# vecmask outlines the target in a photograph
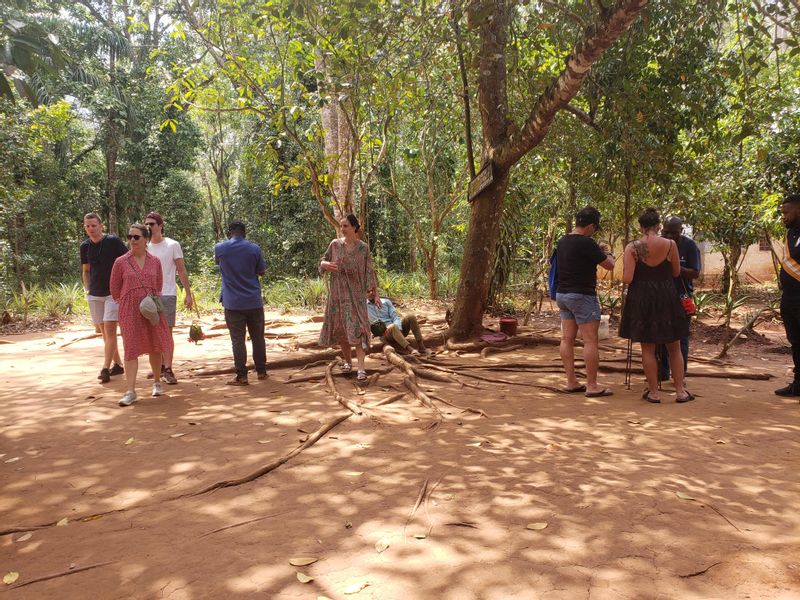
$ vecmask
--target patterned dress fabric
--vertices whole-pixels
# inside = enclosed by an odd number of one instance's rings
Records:
[[[111,295],[119,305],[119,323],[123,340],[125,361],[135,360],[142,354],[160,353],[168,351],[173,344],[164,314],[160,315],[160,323],[154,327],[139,312],[139,303],[150,292],[160,295],[163,282],[161,262],[148,252],[145,257],[144,266],[141,270],[130,251],[116,260],[112,269],[110,283]]]
[[[335,239],[329,245],[322,260],[336,262],[339,269],[330,273],[329,288],[324,320],[319,340],[320,346],[329,347],[338,344],[339,340],[346,338],[351,345],[369,343],[371,335],[366,302],[367,290],[377,288],[377,278],[373,267],[368,244],[359,240],[353,249],[348,250],[342,239]]]
[[[619,330],[619,336],[637,342],[662,344],[672,342],[687,336],[689,327],[687,317],[674,284],[669,260],[665,259],[659,265],[652,267],[637,259],[633,280],[629,286]]]

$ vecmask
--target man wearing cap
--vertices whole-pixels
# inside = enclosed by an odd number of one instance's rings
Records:
[[[794,370],[793,381],[787,385],[774,391],[776,395],[786,397],[795,397],[800,396],[800,194],[794,194],[786,197],[780,207],[783,222],[787,229],[787,233],[780,273],[780,280],[782,293],[780,307],[780,312],[784,325],[786,335],[791,347]]]
[[[80,246],[80,259],[82,266],[82,280],[93,323],[101,331],[104,342],[104,357],[103,366],[98,377],[101,383],[109,382],[111,376],[124,373],[117,343],[118,306],[111,296],[110,287],[111,270],[116,259],[128,252],[127,246],[117,236],[103,233],[103,222],[97,213],[92,212],[86,214],[83,219],[84,229],[88,237]]]
[[[683,235],[683,222],[678,216],[671,216],[665,220],[662,230],[662,236],[674,241],[677,245],[681,268],[679,276],[673,279],[680,297],[693,297],[694,290],[692,281],[699,277],[701,269],[701,257],[699,248],[693,240]],[[660,359],[660,381],[666,381],[670,379],[669,355],[665,346],[659,344],[657,353]],[[688,366],[689,342],[689,336],[680,339],[680,346],[682,354],[685,374]],[[686,319],[690,319],[689,314]]]
[[[232,221],[228,228],[228,240],[216,244],[214,251],[215,261],[219,266],[222,279],[222,287],[220,299],[223,305],[232,345],[236,375],[233,379],[227,382],[228,385],[248,385],[247,364],[246,330],[250,333],[254,363],[259,381],[267,378],[266,359],[266,347],[264,333],[264,314],[259,277],[264,274],[266,267],[261,248],[256,244],[245,239],[246,231],[244,223],[240,221]]]
[[[614,257],[606,244],[599,245],[591,238],[600,229],[600,213],[596,208],[589,206],[578,211],[575,216],[575,227],[558,241],[556,251],[557,273],[557,288],[556,299],[560,312],[562,328],[560,352],[567,379],[566,393],[584,393],[586,397],[612,396],[612,391],[597,384],[597,377],[599,362],[598,335],[601,313],[596,291],[597,265],[612,271],[614,267]],[[574,344],[579,331],[584,342],[583,351],[587,380],[586,386],[577,381],[574,364]]]
[[[151,238],[147,248],[148,252],[158,258],[162,266],[163,276],[163,286],[161,292],[162,301],[164,306],[164,313],[171,337],[176,322],[177,296],[176,273],[180,280],[185,292],[184,305],[190,309],[193,305],[193,297],[185,264],[180,244],[173,239],[164,236],[164,219],[158,212],[150,212],[145,216],[144,225],[148,227],[151,233]],[[162,377],[166,384],[176,384],[177,380],[172,369],[174,344],[163,354]]]

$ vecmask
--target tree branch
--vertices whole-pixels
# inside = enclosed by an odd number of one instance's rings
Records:
[[[494,162],[503,169],[509,169],[544,138],[554,120],[556,113],[565,107],[576,94],[594,62],[627,30],[647,4],[649,0],[618,0],[614,8],[608,10],[606,15],[600,17],[599,22],[588,27],[583,39],[568,57],[566,67],[543,94],[538,99],[524,125],[518,132],[514,132],[505,142],[493,148]]]
[[[555,9],[577,22],[581,27],[586,28],[587,24],[585,20],[580,16],[567,8],[562,6],[557,2],[549,0],[540,0],[540,3],[544,5]]]
[[[563,109],[573,115],[580,121],[586,125],[591,127],[596,130],[599,130],[599,127],[594,120],[592,116],[576,106],[571,104],[567,104]]]

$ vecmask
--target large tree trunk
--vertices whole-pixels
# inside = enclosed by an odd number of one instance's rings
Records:
[[[495,173],[495,182],[473,202],[470,221],[461,268],[459,286],[454,308],[454,319],[450,333],[457,339],[464,339],[479,332],[482,327],[482,319],[486,308],[490,278],[490,266],[498,238],[504,198],[508,184],[509,173]]]
[[[482,163],[492,162],[495,169],[495,180],[473,203],[461,272],[461,279],[450,334],[454,339],[464,339],[481,330],[483,313],[486,306],[492,255],[497,243],[503,202],[512,166],[543,140],[559,111],[575,96],[593,64],[630,26],[647,4],[648,0],[618,0],[611,8],[604,8],[594,23],[586,28],[583,38],[567,59],[563,71],[537,100],[522,127],[515,127],[508,117],[509,111],[506,93],[506,49],[510,8],[505,0],[477,0],[470,4],[468,16],[471,26],[480,27],[480,44],[478,73],[479,104],[484,138]]]

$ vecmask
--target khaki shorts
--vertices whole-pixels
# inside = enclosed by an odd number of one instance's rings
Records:
[[[176,312],[177,296],[161,296],[164,309],[163,313],[165,317],[168,327],[174,327],[176,322]]]
[[[88,303],[93,324],[98,325],[104,322],[111,322],[118,321],[118,305],[113,299],[111,295],[105,296],[99,296],[87,295],[86,298]]]

